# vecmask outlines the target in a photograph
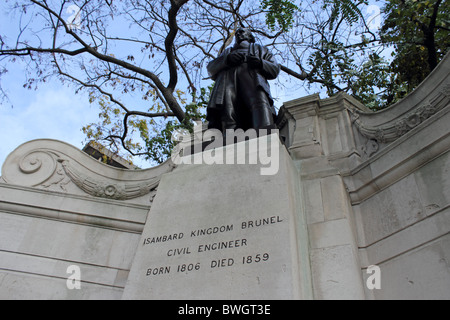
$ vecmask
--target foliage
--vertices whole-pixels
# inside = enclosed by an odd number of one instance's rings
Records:
[[[394,58],[391,65],[392,70],[396,75],[395,83],[404,83],[406,87],[405,94],[410,92],[425,79],[428,74],[432,71],[447,52],[450,47],[450,8],[448,0],[392,0],[387,2],[383,12],[386,14],[386,19],[380,33],[382,41],[386,44],[393,45],[395,50],[392,55]],[[400,97],[393,97],[392,100],[396,100]]]
[[[382,109],[395,100],[397,101],[404,96],[406,89],[402,83],[395,82],[395,74],[391,70],[390,64],[387,60],[376,53],[374,53],[369,56],[369,61],[363,64],[361,68],[357,72],[357,76],[356,81],[352,83],[352,95],[360,101],[366,106],[374,111]],[[376,91],[377,87],[380,91]]]
[[[288,31],[292,27],[294,19],[293,15],[295,11],[299,9],[295,4],[290,1],[286,0],[261,0],[261,5],[263,9],[267,10],[266,19],[267,26],[273,31],[276,31],[277,24],[282,32]]]
[[[364,4],[367,5],[368,1],[364,0],[357,2],[357,3],[351,0],[324,0],[324,7],[332,6],[330,21],[330,28],[332,29],[339,17],[343,17],[346,22],[350,25],[359,21],[363,15],[360,9],[360,5]]]
[[[374,59],[383,49],[376,45],[378,40],[374,33],[368,27],[362,11],[367,5],[367,1],[310,0],[312,1],[302,1],[302,14],[298,16],[295,26],[291,32],[285,36],[286,40],[297,45],[290,50],[290,57],[303,73],[306,73],[306,81],[310,87],[317,91],[317,84],[324,90],[328,96],[332,96],[339,92],[348,92],[366,103],[377,105],[381,103],[368,98],[379,100],[376,94],[381,90],[378,86],[382,83],[374,72],[385,72],[383,65],[375,66],[379,59]],[[320,3],[321,14],[317,14],[317,3]],[[373,66],[370,71],[365,69],[368,65]],[[365,93],[373,89],[373,95]],[[361,79],[364,74],[365,80]]]
[[[272,51],[281,65],[282,74],[275,83],[291,92],[321,93],[332,96],[339,92],[347,92],[374,110],[383,108],[402,98],[423,80],[449,50],[449,0],[388,0],[383,10],[385,20],[380,31],[368,25],[367,0],[258,0],[260,5],[255,5],[255,0],[128,0],[107,2],[103,0],[83,0],[63,1],[25,0],[20,2],[5,0],[17,23],[15,30],[0,31],[0,76],[6,72],[10,63],[25,66],[25,87],[32,89],[55,78],[66,84],[74,86],[75,92],[87,91],[90,103],[99,107],[99,122],[85,125],[83,130],[88,140],[97,140],[121,155],[140,156],[157,163],[164,161],[170,154],[174,142],[170,140],[173,131],[179,129],[192,130],[193,120],[203,119],[212,81],[206,77],[206,64],[233,42],[234,33],[241,24],[250,27],[258,40]],[[394,48],[392,57],[386,56],[386,49]],[[0,82],[0,97],[5,101],[5,95]]]
[[[205,114],[200,111],[208,105],[209,89],[201,88],[201,93],[199,98],[193,100],[199,102],[186,105],[186,118],[181,122],[169,120],[165,125],[162,126],[161,130],[154,129],[155,135],[151,137],[148,134],[148,129],[140,130],[141,136],[145,142],[148,153],[146,156],[148,160],[153,161],[159,164],[163,163],[166,159],[170,157],[173,149],[176,143],[173,139],[172,135],[176,132],[185,131],[193,134],[195,122],[202,122],[206,118]]]
[[[294,28],[297,34],[291,35],[289,41],[294,43],[296,39],[307,39],[307,43],[300,45],[290,52],[295,60],[295,64],[308,74],[306,78],[309,85],[318,84],[331,96],[342,91],[348,92],[373,110],[382,109],[402,99],[423,81],[448,51],[449,45],[449,11],[448,0],[394,0],[386,1],[386,5],[381,12],[386,18],[380,30],[374,30],[369,27],[363,12],[368,3],[364,1],[344,1],[322,0],[323,15],[317,15],[313,4],[320,1],[302,1],[305,7],[301,9],[304,14],[300,16]],[[384,51],[394,48],[390,63]]]

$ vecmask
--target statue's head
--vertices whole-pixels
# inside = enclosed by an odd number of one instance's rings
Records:
[[[255,38],[250,30],[242,27],[238,29],[235,34],[236,42],[239,43],[246,40],[247,41],[251,43],[255,43],[256,42]]]

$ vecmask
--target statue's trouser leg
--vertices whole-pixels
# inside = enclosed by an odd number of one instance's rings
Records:
[[[270,103],[266,93],[262,89],[258,88],[252,93],[246,97],[246,103],[250,108],[252,123],[252,127],[257,130],[260,129],[275,129],[274,119],[273,114],[270,107]]]
[[[266,92],[259,86],[256,77],[256,73],[254,70],[250,70],[245,63],[238,71],[237,82],[238,84],[239,100],[245,107],[249,115],[249,126],[257,130],[260,129],[275,129],[274,118],[271,109],[271,104]]]
[[[269,99],[266,93],[262,88],[258,86],[254,73],[249,71],[247,64],[243,64],[237,68],[233,74],[233,79],[229,79],[225,89],[224,104],[222,107],[222,129],[223,133],[227,129],[234,129],[241,128],[245,130],[249,128],[260,129],[275,129],[274,119]]]
[[[206,120],[208,121],[208,129],[215,129],[222,130],[222,123],[221,119],[222,111],[220,108],[215,108],[217,109],[208,109],[207,112],[207,116]]]
[[[258,130],[259,129],[276,129],[276,125],[274,124],[273,115],[270,109],[266,108],[259,108],[261,109],[256,109],[252,111],[252,115],[253,127]]]
[[[236,112],[237,100],[236,87],[235,89],[234,83],[230,82],[227,86],[225,92],[225,102],[222,108],[222,117],[221,115],[222,123],[222,130],[224,133],[226,129],[236,129],[238,126],[238,116]]]

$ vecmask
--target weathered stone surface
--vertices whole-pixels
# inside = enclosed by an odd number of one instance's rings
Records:
[[[148,218],[124,294],[124,299],[307,299],[312,297],[309,265],[308,240],[300,191],[298,183],[298,174],[286,151],[280,147],[279,170],[275,175],[265,176],[260,174],[260,165],[236,165],[230,164],[216,165],[182,165],[174,172],[163,177]],[[278,139],[277,135],[258,139]],[[239,147],[231,145],[224,148]],[[175,189],[178,195],[172,194]]]
[[[286,102],[278,119],[287,151],[281,145],[277,160],[253,165],[245,164],[247,158],[229,157],[241,165],[181,165],[177,168],[170,162],[155,168],[141,171],[113,169],[94,160],[67,144],[51,140],[32,141],[21,146],[9,156],[3,165],[0,188],[0,299],[118,299],[122,298],[251,299],[450,299],[449,239],[450,225],[450,135],[449,54],[422,85],[410,96],[385,111],[372,113],[348,95],[342,94],[323,100],[316,95]],[[69,267],[74,265],[81,269],[81,289],[70,290],[67,285]],[[196,154],[202,160],[213,160],[211,149],[204,159],[201,150]]]
[[[169,161],[160,166],[144,170],[130,170],[114,168],[97,161],[70,145],[59,141],[43,139],[27,142],[20,146],[8,156],[2,167],[2,180],[9,184],[36,188],[70,194],[87,195],[108,199],[119,200],[129,200],[134,203],[148,204],[154,196],[161,174],[172,171],[175,166]]]

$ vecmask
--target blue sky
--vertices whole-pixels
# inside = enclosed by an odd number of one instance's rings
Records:
[[[7,155],[24,142],[37,139],[46,138],[61,140],[80,148],[84,146],[84,136],[81,130],[82,126],[98,120],[98,110],[88,103],[88,98],[82,94],[75,95],[72,88],[68,88],[55,81],[45,84],[41,84],[36,91],[23,88],[24,79],[23,72],[20,68],[10,68],[9,72],[1,78],[3,88],[7,91],[10,102],[0,105],[0,119],[1,123],[0,134],[0,165],[4,163]]]
[[[46,83],[39,84],[38,90],[29,90],[22,87],[25,81],[24,68],[18,63],[8,65],[8,72],[1,77],[2,88],[7,92],[9,100],[0,105],[0,168],[9,154],[19,146],[27,141],[44,138],[60,140],[70,144],[80,149],[86,144],[85,137],[81,130],[84,125],[98,121],[99,110],[95,104],[91,105],[86,93],[74,94],[74,87],[63,86],[58,80],[54,79]],[[5,11],[5,1],[0,2],[0,27],[2,31],[8,28],[17,28],[18,22],[17,17]]]
[[[44,138],[60,140],[70,144],[80,149],[86,144],[85,137],[81,130],[83,126],[90,123],[97,122],[99,111],[95,104],[89,104],[88,99],[85,93],[74,94],[74,88],[61,85],[56,79],[47,83],[39,85],[38,90],[29,90],[23,88],[25,78],[20,64],[13,65],[9,64],[9,72],[1,77],[2,88],[7,91],[10,103],[0,104],[0,168],[7,156],[16,148],[27,141]],[[281,102],[305,96],[305,92],[297,91],[293,92],[289,88],[285,89],[272,85],[273,96],[278,98],[277,107],[281,107]],[[4,9],[4,1],[0,5],[1,14],[0,19],[0,29],[17,26],[17,18],[8,14]],[[150,166],[144,162],[136,161],[137,165],[143,167]]]
[[[61,140],[71,144],[79,148],[83,147],[84,134],[81,131],[82,126],[95,121],[98,119],[98,112],[95,108],[90,106],[87,99],[81,95],[74,95],[72,89],[56,85],[41,85],[37,91],[30,91],[22,88],[22,82],[15,81],[9,83],[10,99],[14,107],[4,105],[0,107],[0,117],[2,125],[0,131],[0,163],[2,164],[6,158],[6,156],[22,143],[35,139],[46,138]],[[9,78],[15,78],[7,76],[1,79],[9,82]]]

